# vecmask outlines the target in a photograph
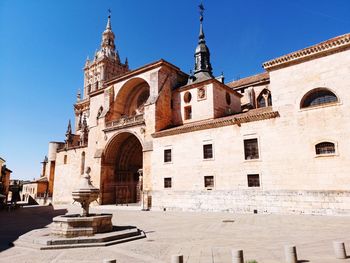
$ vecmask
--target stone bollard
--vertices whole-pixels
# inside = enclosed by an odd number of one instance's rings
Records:
[[[105,259],[104,258],[103,263],[117,263],[116,259]]]
[[[346,252],[344,242],[337,241],[333,241],[333,246],[335,255],[337,259],[346,259],[347,255],[346,257]]]
[[[285,253],[285,262],[288,263],[297,263],[298,259],[297,261],[297,256],[296,247],[291,245],[285,245],[284,249]]]
[[[233,249],[231,250],[232,256],[232,263],[244,263],[243,250],[239,250]]]
[[[183,263],[183,255],[172,255],[171,258],[171,263]]]

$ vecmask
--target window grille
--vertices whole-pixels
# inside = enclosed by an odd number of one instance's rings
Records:
[[[246,139],[248,140],[244,140],[244,149],[245,159],[248,160],[255,159],[259,159],[259,153],[258,144],[258,140],[256,139]]]
[[[210,188],[214,187],[214,176],[204,176],[204,185],[206,188]]]
[[[313,90],[304,96],[304,97],[301,104],[301,108],[305,108],[310,107],[327,104],[331,103],[338,102],[338,98],[337,97],[334,93],[327,89],[323,88],[319,88]]]
[[[171,149],[168,149],[164,150],[164,161],[165,163],[173,161],[172,160],[172,158]]]
[[[212,144],[207,144],[203,145],[203,158],[206,159],[212,159],[213,157],[213,151]]]
[[[259,174],[249,174],[247,175],[248,187],[260,187],[260,183]]]
[[[171,188],[172,186],[172,178],[164,178],[164,188]]]
[[[335,152],[335,144],[330,142],[322,142],[315,145],[316,155],[330,154],[334,154]]]

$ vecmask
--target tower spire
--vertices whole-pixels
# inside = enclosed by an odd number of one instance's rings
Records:
[[[66,135],[71,135],[72,133],[71,122],[70,118],[68,124],[67,128]]]
[[[108,15],[106,28],[102,35],[102,39],[101,48],[104,52],[100,52],[101,54],[105,54],[108,56],[106,57],[111,57],[114,55],[115,51],[115,46],[114,39],[115,41],[115,36],[112,30],[111,23],[111,11],[112,10],[108,9],[109,15]]]
[[[108,14],[109,12],[106,28],[106,30],[112,30],[111,23],[111,9],[108,9]]]
[[[204,32],[203,27],[204,14],[204,10],[205,10],[203,5],[202,2],[199,6],[200,22],[199,38],[197,47],[195,51],[194,58],[195,56],[195,63],[194,72],[192,76],[191,75],[189,81],[190,83],[202,81],[212,78],[213,78],[212,71],[211,63],[210,62],[210,54],[209,49],[206,44]]]

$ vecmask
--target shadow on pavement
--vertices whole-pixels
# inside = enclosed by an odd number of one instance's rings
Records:
[[[32,230],[36,229],[43,228],[52,222],[52,218],[56,216],[65,214],[68,211],[65,209],[54,210],[53,206],[40,206],[36,207],[26,207],[20,208],[10,211],[0,211],[0,252],[9,248],[13,246],[12,243],[14,241],[20,236]]]

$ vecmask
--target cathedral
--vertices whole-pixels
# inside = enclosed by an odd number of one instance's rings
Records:
[[[72,203],[71,192],[77,185],[87,167],[91,168],[92,184],[100,189],[99,204],[134,205],[141,209],[195,211],[221,211],[245,213],[264,213],[338,215],[350,214],[350,156],[349,152],[350,110],[350,34],[339,36],[315,45],[268,61],[263,64],[264,73],[226,83],[223,76],[213,76],[209,49],[206,42],[203,26],[203,8],[200,13],[198,44],[194,53],[194,67],[189,76],[170,62],[161,59],[136,69],[130,69],[127,61],[121,61],[117,50],[110,15],[102,35],[101,46],[92,59],[85,62],[84,71],[84,87],[74,106],[75,120],[68,124],[64,142],[50,142],[45,176],[49,179],[49,187],[53,195],[53,204]]]

